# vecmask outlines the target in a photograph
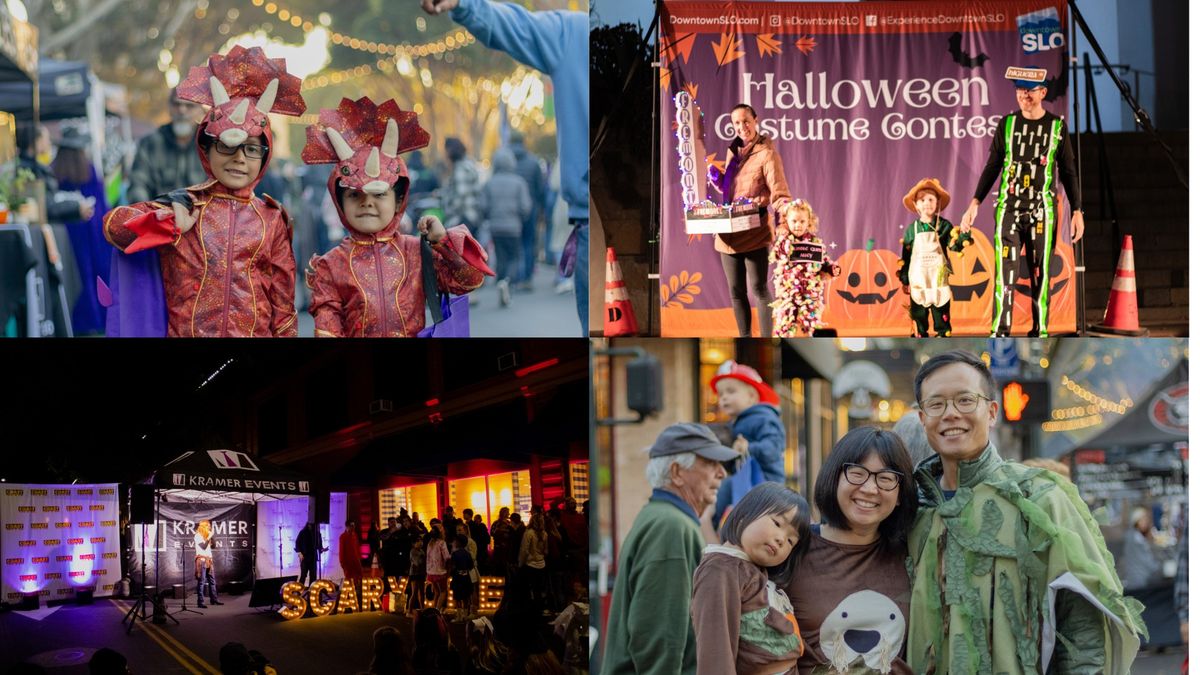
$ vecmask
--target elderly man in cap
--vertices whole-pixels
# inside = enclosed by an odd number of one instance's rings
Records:
[[[1005,75],[1014,82],[1019,110],[1002,117],[994,131],[989,158],[975,189],[974,197],[961,218],[962,228],[968,230],[973,225],[980,204],[999,177],[995,215],[995,247],[997,254],[995,305],[992,327],[993,336],[1009,336],[1012,320],[1013,294],[1017,286],[1022,248],[1030,275],[1030,291],[1033,325],[1029,337],[1047,336],[1050,288],[1046,278],[1054,252],[1058,226],[1054,184],[1057,173],[1065,190],[1070,207],[1071,242],[1077,242],[1083,237],[1084,221],[1074,154],[1064,120],[1046,110],[1041,104],[1047,93],[1044,69],[1011,67]]]
[[[653,491],[649,502],[642,508],[623,543],[608,622],[607,637],[602,673],[675,674],[696,672],[695,642],[689,614],[693,575],[704,546],[699,517],[714,502],[725,472],[722,464],[739,456],[734,450],[721,444],[711,430],[698,423],[676,423],[663,431],[650,449],[646,475]]]

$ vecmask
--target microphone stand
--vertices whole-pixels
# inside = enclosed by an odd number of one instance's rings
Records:
[[[172,614],[189,613],[195,613],[202,616],[205,613],[198,610],[188,608],[187,604],[188,592],[186,586],[185,547],[181,545],[180,547],[181,585],[183,589],[183,597],[180,609]],[[200,580],[196,580],[199,588]]]

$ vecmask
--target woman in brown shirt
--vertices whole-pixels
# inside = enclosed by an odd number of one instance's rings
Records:
[[[736,136],[727,153],[724,173],[712,167],[709,174],[710,181],[722,194],[726,203],[745,197],[762,208],[760,226],[737,233],[715,235],[715,249],[722,254],[722,265],[728,284],[739,336],[751,336],[750,318],[751,314],[747,290],[747,272],[750,278],[749,292],[753,297],[758,310],[760,334],[764,338],[772,335],[770,300],[767,289],[769,247],[773,239],[773,232],[765,207],[772,207],[776,212],[791,199],[781,159],[775,149],[772,140],[758,133],[756,112],[748,104],[737,104],[730,113]]]
[[[786,588],[806,648],[797,663],[798,674],[823,673],[886,673],[912,675],[905,655],[911,588],[904,562],[906,553],[905,538],[916,516],[917,497],[911,461],[902,441],[894,433],[873,427],[856,428],[837,442],[815,480],[814,505],[821,511],[822,524],[813,526],[809,547]]]

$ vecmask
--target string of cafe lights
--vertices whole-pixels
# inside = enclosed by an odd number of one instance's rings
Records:
[[[1110,400],[1095,393],[1064,374],[1062,378],[1062,385],[1073,394],[1087,402],[1088,406],[1071,406],[1054,409],[1051,414],[1052,420],[1042,423],[1042,430],[1046,432],[1060,432],[1075,431],[1101,425],[1104,421],[1102,411],[1121,415],[1134,404],[1128,397],[1118,402]]]
[[[1126,397],[1119,402],[1114,402],[1096,394],[1073,380],[1068,375],[1063,375],[1062,383],[1071,393],[1096,406],[1103,412],[1112,412],[1120,415],[1125,413],[1127,409],[1133,405],[1132,401]]]
[[[332,43],[352,49],[369,53],[393,56],[421,57],[442,54],[460,49],[474,43],[475,39],[466,29],[458,29],[435,40],[421,44],[402,43],[398,44],[390,44],[363,39],[330,30],[330,39]],[[282,23],[301,29],[306,33],[311,31],[320,25],[272,1],[264,0],[251,0],[251,4],[262,9]]]

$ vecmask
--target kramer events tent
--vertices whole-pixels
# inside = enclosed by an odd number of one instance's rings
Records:
[[[294,549],[294,539],[310,517],[312,499],[330,499],[330,519],[339,526],[345,519],[345,494],[320,495],[306,476],[245,453],[225,449],[186,452],[154,472],[148,482],[157,490],[155,527],[134,526],[127,556],[132,578],[141,579],[142,551],[146,552],[146,581],[162,588],[178,582],[194,592],[193,568],[195,527],[202,520],[212,521],[214,565],[220,587],[237,580],[248,586],[257,578],[299,574],[299,565]],[[328,551],[321,555],[321,565],[338,558],[337,541],[328,524],[321,524],[321,534]]]

